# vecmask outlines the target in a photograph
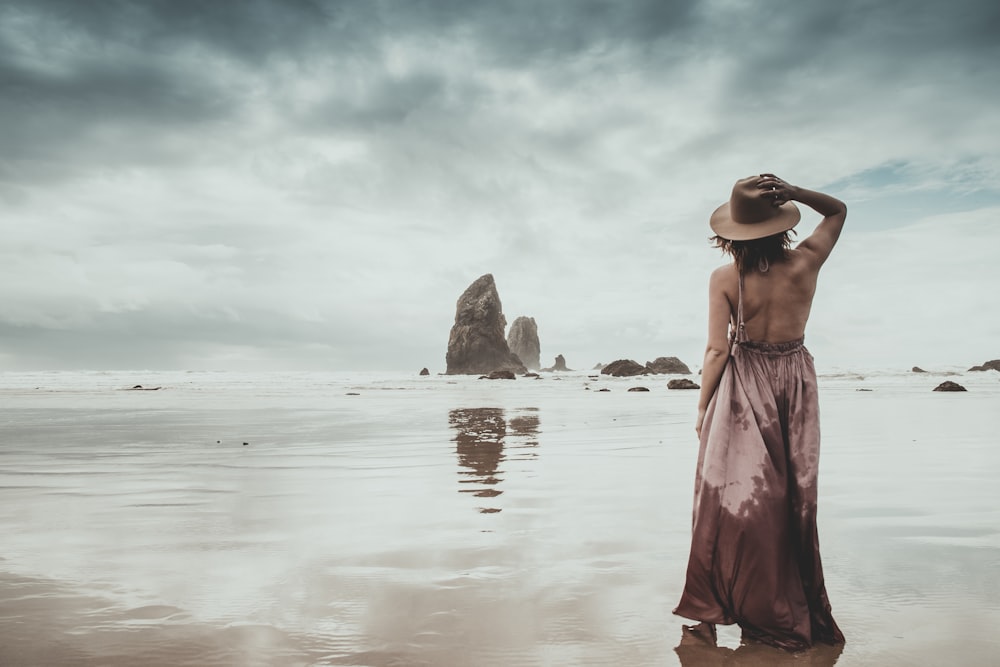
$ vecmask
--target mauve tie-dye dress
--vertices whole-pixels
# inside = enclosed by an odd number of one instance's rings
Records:
[[[817,533],[817,479],[820,437],[816,375],[812,357],[800,339],[778,344],[747,341],[743,324],[741,275],[740,296],[730,355],[719,386],[707,409],[701,435],[695,485],[692,541],[684,592],[674,613],[691,619],[719,624],[738,623],[746,636],[790,650],[804,649],[816,642],[837,643],[845,640],[832,615],[825,587]]]

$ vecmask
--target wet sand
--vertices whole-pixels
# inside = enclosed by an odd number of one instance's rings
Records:
[[[362,376],[241,376],[218,374],[67,374],[46,376],[0,376],[0,658],[0,665],[881,665],[1000,664],[1000,518],[995,481],[1000,475],[998,376],[959,377],[969,394],[933,394],[916,378],[831,378],[820,381],[824,438],[820,477],[820,536],[829,593],[848,645],[789,655],[760,645],[740,646],[738,629],[721,627],[717,649],[682,633],[683,620],[669,613],[680,594],[687,554],[696,444],[691,423],[697,392],[667,391],[666,380],[587,379],[586,373],[494,384],[469,378]],[[155,392],[121,391],[139,383],[165,388]],[[648,394],[625,391],[636,384],[650,387]]]

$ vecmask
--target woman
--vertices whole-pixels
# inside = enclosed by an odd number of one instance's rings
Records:
[[[730,199],[713,213],[710,222],[716,245],[733,258],[733,262],[714,271],[709,282],[709,330],[696,427],[700,443],[695,489],[692,543],[684,592],[675,613],[702,623],[687,629],[714,641],[716,624],[740,624],[744,636],[793,651],[808,648],[816,642],[837,643],[845,641],[831,614],[820,559],[816,525],[819,440],[817,386],[812,357],[802,343],[820,269],[839,238],[846,216],[846,205],[831,196],[790,185],[770,173],[737,181]],[[789,233],[801,217],[795,200],[825,216],[812,234],[791,250]]]

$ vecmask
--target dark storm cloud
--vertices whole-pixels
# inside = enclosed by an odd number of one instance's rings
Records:
[[[0,123],[12,130],[0,135],[0,149],[8,163],[1,178],[8,181],[60,178],[95,165],[185,163],[196,159],[200,137],[191,133],[225,133],[227,127],[238,124],[260,85],[252,77],[275,61],[303,59],[317,43],[352,50],[359,48],[351,26],[337,21],[336,12],[325,11],[308,2],[148,2],[31,0],[5,3],[0,10]]]
[[[709,18],[711,28],[704,31],[701,46],[713,53],[731,53],[734,64],[728,84],[732,102],[746,108],[761,104],[794,104],[802,106],[860,95],[891,96],[903,85],[980,85],[992,95],[996,90],[1000,75],[992,64],[1000,55],[1000,40],[995,39],[1000,26],[1000,4],[982,0],[959,0],[955,2],[847,0],[839,3],[803,2],[735,3]],[[792,96],[781,86],[801,83],[827,93],[821,100]]]
[[[519,64],[538,59],[567,57],[594,49],[619,47],[628,44],[646,44],[658,42],[682,33],[696,21],[697,0],[645,0],[625,3],[592,0],[544,2],[529,0],[513,0],[505,2],[465,2],[458,0],[439,2],[429,1],[407,3],[379,3],[388,26],[405,29],[409,26],[428,33],[442,29],[470,36],[481,48],[503,64]]]
[[[620,45],[638,39],[656,39],[685,25],[691,2],[629,3],[624,9],[613,3],[321,2],[203,2],[168,0],[146,2],[51,0],[6,3],[0,15],[7,28],[0,33],[0,120],[18,131],[7,134],[1,147],[9,158],[46,161],[82,140],[91,152],[103,153],[114,147],[97,141],[95,129],[114,124],[118,145],[112,154],[125,150],[120,137],[124,133],[129,154],[157,159],[155,131],[218,124],[239,116],[248,103],[281,105],[280,90],[265,90],[264,97],[252,94],[255,84],[246,80],[284,62],[291,65],[285,76],[295,76],[296,69],[325,71],[334,93],[344,66],[354,66],[361,78],[370,78],[370,95],[365,90],[342,109],[338,124],[399,122],[424,97],[457,92],[432,73],[386,78],[378,52],[380,45],[408,35],[434,40],[467,39],[492,61],[506,65],[569,55],[600,45]],[[229,62],[248,69],[219,72],[213,65]],[[305,115],[330,115],[330,108],[319,108]],[[457,90],[460,96],[475,91],[472,85]],[[348,87],[336,99],[358,92]]]
[[[121,129],[132,128],[130,139],[140,142],[148,151],[156,142],[143,142],[142,132],[152,133],[166,125],[193,126],[217,120],[229,114],[225,101],[217,98],[203,80],[181,77],[152,61],[125,64],[107,63],[76,66],[71,75],[27,72],[0,61],[0,78],[3,82],[0,101],[0,117],[13,131],[4,133],[0,148],[8,158],[15,156],[27,161],[29,166],[35,161],[56,161],[72,153],[73,142],[85,141],[91,149],[104,142],[96,134],[107,129],[106,149],[115,154],[123,148],[114,146]],[[89,157],[108,159],[107,152]]]
[[[216,1],[25,0],[4,3],[0,19],[0,121],[9,129],[0,140],[5,160],[18,163],[3,179],[65,174],[87,158],[111,164],[183,162],[199,139],[189,132],[218,133],[222,142],[251,108],[278,108],[287,122],[303,121],[305,130],[336,131],[402,124],[415,109],[428,108],[459,120],[490,95],[474,67],[529,68],[550,85],[555,95],[581,77],[639,73],[653,90],[662,85],[668,70],[684,59],[722,57],[730,65],[727,105],[744,109],[767,103],[808,105],[809,99],[773,94],[778,87],[805,81],[822,89],[822,77],[846,72],[866,90],[922,78],[928,70],[949,69],[955,80],[996,85],[1000,10],[995,3],[966,0],[950,3],[849,1],[841,3],[727,3],[724,7],[692,0],[625,2],[511,0],[507,2],[425,1],[404,2]],[[460,75],[442,73],[413,53],[412,73],[387,73],[380,48],[402,39],[424,40],[428,44],[467,43],[479,59]],[[286,108],[282,85],[299,76],[317,76],[330,87],[322,98]],[[593,56],[584,70],[574,70],[573,58],[585,53]]]
[[[101,42],[126,44],[146,50],[150,58],[168,50],[202,44],[242,60],[259,63],[273,55],[287,56],[295,53],[319,38],[335,37],[342,44],[354,46],[352,36],[358,28],[333,5],[327,9],[307,0],[150,0],[15,0],[5,3],[4,17],[9,21],[15,20],[26,29],[54,41],[82,36]]]

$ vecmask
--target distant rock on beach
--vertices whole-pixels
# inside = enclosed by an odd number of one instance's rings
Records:
[[[700,389],[699,385],[688,379],[684,378],[677,379],[673,379],[668,382],[668,389]]]
[[[451,330],[446,354],[447,374],[488,374],[496,370],[508,370],[515,373],[525,373],[527,369],[518,357],[511,352],[504,336],[506,322],[501,303],[492,274],[485,274],[472,283],[457,300],[455,322]]]
[[[676,357],[659,357],[654,361],[646,363],[646,367],[651,372],[655,374],[691,374],[690,369],[680,360]]]
[[[541,370],[548,372],[561,371],[572,371],[567,367],[564,356],[560,354],[555,357],[554,365],[552,366]]]
[[[950,381],[945,381],[932,390],[934,391],[949,392],[964,392],[968,390],[966,388],[954,382]]]
[[[429,374],[429,370],[425,367],[424,369],[423,367],[419,373],[420,376],[428,376]]]
[[[911,372],[916,373],[924,373],[928,372],[918,366],[914,366],[913,368],[912,366]]]
[[[980,371],[993,370],[1000,371],[1000,359],[992,360],[985,362],[982,365],[974,366],[968,369],[970,371]]]
[[[620,359],[608,364],[601,369],[601,373],[617,377],[626,377],[647,374],[651,371],[646,367],[633,360],[625,359]]]
[[[533,317],[522,316],[515,319],[511,325],[507,335],[507,343],[511,353],[515,354],[528,369],[536,370],[540,369],[540,346],[536,323]]]
[[[480,376],[479,380],[480,379],[487,379],[491,380],[502,379],[512,380],[517,379],[515,375],[512,371],[508,370],[496,370],[491,372],[487,375]]]

